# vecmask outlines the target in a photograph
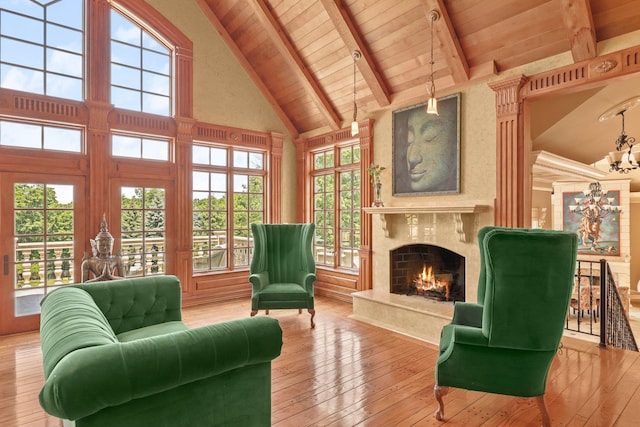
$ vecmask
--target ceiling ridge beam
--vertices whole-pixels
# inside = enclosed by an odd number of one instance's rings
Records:
[[[300,132],[292,122],[255,70],[215,14],[205,0],[196,0],[198,4],[203,11],[205,15],[222,38],[242,67],[245,71],[269,104],[273,109],[288,131],[292,134],[292,138],[296,139]]]
[[[331,20],[343,41],[352,54],[355,50],[360,51],[363,61],[358,61],[357,66],[377,102],[381,107],[388,106],[391,101],[390,91],[386,85],[382,76],[378,71],[372,56],[367,46],[360,36],[357,29],[342,0],[322,0],[323,5]]]
[[[323,115],[331,129],[336,130],[341,127],[341,120],[317,82],[298,54],[296,50],[264,0],[249,0],[250,5],[254,11],[258,20],[262,25],[267,34],[278,50],[283,57],[289,68],[300,82],[322,115]]]
[[[462,83],[469,80],[470,72],[469,66],[449,16],[443,0],[421,0],[428,23],[430,20],[429,13],[435,9],[440,13],[440,19],[434,22],[434,30],[447,64],[449,67],[455,83]]]
[[[590,6],[589,0],[561,0],[563,20],[571,47],[572,56],[575,63],[594,58],[597,54],[597,46],[594,22]]]

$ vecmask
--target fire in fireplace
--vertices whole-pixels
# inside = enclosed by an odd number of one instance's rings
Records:
[[[390,252],[391,264],[390,292],[407,295],[415,295],[439,301],[465,301],[465,257],[447,249],[438,246],[425,244],[412,244],[400,247]]]
[[[426,263],[425,263],[422,270],[409,285],[407,295],[416,294],[442,301],[449,301],[450,297],[450,286],[452,279],[452,275],[449,273],[434,275],[432,266],[427,267]]]

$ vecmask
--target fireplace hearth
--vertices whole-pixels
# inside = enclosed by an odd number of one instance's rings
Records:
[[[390,273],[390,292],[398,294],[411,295],[427,298],[437,301],[465,301],[465,258],[461,255],[442,247],[426,244],[409,244],[390,251],[391,268]]]

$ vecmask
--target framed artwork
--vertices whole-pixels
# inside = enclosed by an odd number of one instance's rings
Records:
[[[577,233],[579,237],[578,242],[578,254],[610,256],[620,256],[620,235],[619,212],[612,212],[598,220],[590,220],[579,212],[571,212],[569,206],[575,205],[585,198],[583,192],[562,192],[563,208],[563,230]],[[609,191],[606,196],[611,199],[610,205],[619,206],[620,202],[620,191]]]
[[[439,115],[427,115],[425,103],[394,111],[392,120],[393,188],[393,196],[410,196],[455,193],[460,193],[460,93],[438,99],[438,107]]]

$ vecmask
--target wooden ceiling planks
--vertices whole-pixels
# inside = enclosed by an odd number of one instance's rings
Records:
[[[357,100],[360,120],[369,111],[396,107],[408,102],[420,101],[426,94],[426,84],[429,70],[430,27],[424,6],[441,9],[442,18],[435,28],[437,41],[434,52],[435,60],[436,92],[449,91],[469,80],[481,80],[491,75],[550,56],[571,51],[575,61],[594,55],[595,43],[640,29],[640,0],[408,0],[197,0],[200,5],[214,15],[227,33],[225,40],[248,73],[295,137],[303,133],[346,126],[353,114],[353,62],[351,55],[355,47],[364,55],[356,65]]]

